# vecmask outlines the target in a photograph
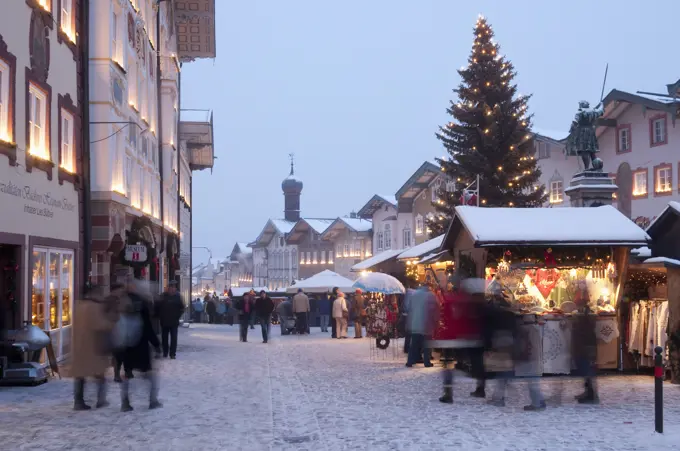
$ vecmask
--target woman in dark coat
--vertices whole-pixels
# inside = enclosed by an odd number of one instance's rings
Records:
[[[151,301],[141,282],[136,281],[128,288],[127,300],[122,307],[122,313],[129,315],[138,315],[141,322],[141,329],[139,338],[136,344],[128,347],[119,352],[126,372],[135,370],[145,373],[145,377],[150,383],[150,400],[149,409],[155,409],[163,406],[158,399],[158,383],[157,376],[153,370],[150,345],[154,347],[156,354],[160,355],[160,342],[153,329],[151,318]],[[133,410],[129,398],[129,379],[126,374],[122,384],[121,395],[122,403],[120,409],[124,412]]]
[[[330,305],[332,306],[335,300],[338,296],[339,287],[335,287],[332,289],[332,293],[330,297]],[[336,321],[332,318],[331,317],[332,337],[330,337],[334,339],[337,338],[337,332]]]

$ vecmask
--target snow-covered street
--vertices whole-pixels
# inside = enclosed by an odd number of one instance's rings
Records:
[[[680,441],[680,387],[665,385],[665,436],[653,434],[653,381],[651,377],[607,377],[599,379],[602,403],[598,406],[579,406],[572,399],[581,387],[577,380],[566,381],[564,405],[538,413],[526,413],[521,408],[529,401],[525,388],[519,383],[509,392],[508,407],[497,409],[467,395],[474,387],[474,381],[460,376],[456,381],[454,405],[442,405],[437,401],[441,385],[439,369],[405,368],[401,354],[395,361],[391,352],[372,360],[368,340],[332,340],[315,329],[310,337],[280,336],[277,326],[272,327],[274,338],[268,345],[262,345],[259,328],[250,332],[250,343],[244,344],[238,342],[237,326],[197,325],[181,330],[177,361],[162,361],[161,397],[164,408],[148,412],[146,386],[141,378],[134,379],[132,403],[136,411],[124,414],[118,411],[118,386],[110,385],[110,408],[85,412],[72,412],[71,379],[53,380],[39,387],[0,388],[0,441],[2,449],[41,450],[362,450],[460,449],[465,450],[672,450]],[[558,381],[545,378],[542,383],[547,397],[556,390]],[[94,386],[87,387],[87,400],[94,401]]]

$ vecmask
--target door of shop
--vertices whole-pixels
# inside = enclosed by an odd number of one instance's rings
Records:
[[[50,334],[57,360],[62,360],[70,353],[71,347],[72,318],[74,285],[74,254],[72,250],[34,247],[32,255],[32,276],[31,315],[32,323]]]

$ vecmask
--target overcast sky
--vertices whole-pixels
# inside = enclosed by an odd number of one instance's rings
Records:
[[[215,259],[227,256],[236,241],[252,242],[270,217],[283,217],[283,198],[280,185],[289,172],[288,153],[296,153],[296,173],[304,182],[301,206],[303,217],[338,217],[360,208],[375,193],[393,194],[423,161],[445,153],[434,135],[438,125],[449,122],[445,110],[460,79],[456,71],[466,63],[473,39],[472,29],[479,13],[488,17],[502,51],[515,65],[520,94],[533,94],[529,111],[534,114],[534,125],[544,130],[566,131],[581,99],[598,103],[606,63],[610,63],[606,89],[664,91],[666,84],[680,79],[680,60],[674,23],[680,20],[680,1],[598,0],[506,0],[465,2],[446,0],[347,0],[340,2],[309,0],[262,0],[234,1],[216,0],[217,59],[184,64],[182,75],[182,108],[212,108],[215,114],[215,170],[193,173],[193,245],[211,247]],[[195,250],[194,264],[207,259],[205,251]]]

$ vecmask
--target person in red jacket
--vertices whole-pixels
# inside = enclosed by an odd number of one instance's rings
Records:
[[[429,348],[437,348],[442,349],[444,358],[443,384],[444,394],[439,400],[443,403],[453,403],[453,363],[455,351],[480,347],[482,343],[480,337],[480,325],[475,313],[476,311],[472,294],[459,284],[452,289],[440,293],[439,297],[440,301],[438,320],[432,339],[429,344]]]

